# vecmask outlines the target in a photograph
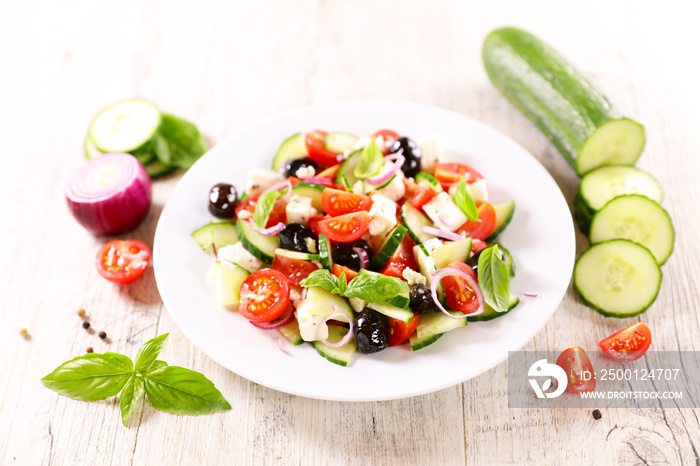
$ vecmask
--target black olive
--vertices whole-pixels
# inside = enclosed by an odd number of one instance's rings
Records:
[[[296,173],[300,168],[307,167],[313,167],[316,172],[318,168],[318,164],[310,158],[307,157],[299,159],[288,160],[285,165],[285,177],[297,176]]]
[[[354,326],[354,331],[355,339],[358,351],[365,353],[374,353],[383,350],[388,346],[391,335],[391,328],[388,318],[376,311],[370,309],[366,309],[355,317]]]
[[[477,271],[479,258],[483,250],[483,249],[473,255],[468,259],[466,263],[475,271]],[[502,250],[501,253],[501,259],[505,261],[505,256]]]
[[[308,247],[306,238],[310,238],[317,242],[317,237],[308,226],[298,223],[288,223],[285,227],[279,234],[278,239],[280,248],[295,251],[307,253],[311,252]]]
[[[356,270],[362,269],[362,261],[359,254],[352,248],[359,248],[364,249],[367,254],[369,261],[372,261],[373,253],[371,248],[367,242],[363,240],[357,240],[351,243],[336,243],[332,249],[332,256],[333,262],[350,268]]]
[[[230,184],[224,183],[218,183],[211,188],[209,195],[209,202],[208,209],[213,215],[219,218],[229,219],[235,217],[235,210],[238,201],[236,188]]]
[[[408,137],[402,136],[394,142],[390,148],[390,153],[401,154],[405,157],[405,161],[401,168],[406,177],[415,177],[421,170],[421,164],[422,152],[417,143]]]
[[[415,284],[411,286],[410,297],[410,306],[411,310],[419,314],[424,314],[433,312],[439,310],[432,297],[430,290],[426,285]]]

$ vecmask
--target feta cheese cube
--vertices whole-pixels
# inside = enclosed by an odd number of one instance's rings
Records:
[[[313,202],[311,198],[294,194],[290,198],[286,206],[287,223],[299,223],[307,225],[310,218],[317,215],[317,211],[312,205]]]
[[[443,156],[443,148],[442,139],[438,136],[430,136],[422,139],[418,144],[422,152],[421,165],[422,170],[429,173],[434,173],[435,166]]]
[[[254,168],[248,174],[248,181],[245,190],[248,196],[253,196],[258,194],[278,182],[282,181],[284,178],[275,171],[264,169]]]
[[[426,285],[427,281],[425,276],[420,273],[415,271],[410,268],[405,268],[402,273],[403,278],[405,279],[409,285],[418,284],[422,285]]]
[[[437,238],[432,238],[422,243],[430,256],[434,250],[439,247],[443,246],[444,243],[439,239]]]
[[[295,176],[300,179],[314,177],[316,173],[315,168],[312,166],[304,166],[302,167],[301,167],[296,171]]]
[[[434,223],[437,228],[447,231],[453,232],[463,225],[467,220],[466,216],[452,200],[448,193],[443,192],[439,194],[429,202],[423,206],[423,210]]]
[[[397,222],[396,213],[396,203],[380,194],[373,194],[371,197],[372,201],[372,205],[369,212],[369,216],[370,220],[369,225],[369,233],[373,236],[381,235],[385,234],[395,226]]]
[[[405,177],[402,171],[399,171],[390,182],[387,186],[378,190],[379,193],[393,201],[397,201],[403,197],[405,193],[405,186],[403,181]]]
[[[251,273],[260,269],[262,265],[262,262],[245,249],[240,241],[239,242],[234,244],[223,247],[218,250],[218,258],[222,263],[222,265],[226,266],[226,262],[234,263]]]
[[[481,179],[467,185],[468,191],[472,199],[476,202],[488,202],[488,193],[485,179]]]
[[[358,180],[354,185],[352,188],[353,193],[360,194],[364,194],[365,190],[364,189],[364,184],[363,180]]]
[[[253,214],[247,210],[243,209],[238,213],[238,219],[243,220],[247,219],[253,216]]]

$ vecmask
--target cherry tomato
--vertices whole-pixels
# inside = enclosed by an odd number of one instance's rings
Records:
[[[600,349],[606,353],[611,358],[620,361],[633,361],[639,359],[647,351],[651,344],[652,338],[649,328],[643,323],[639,322],[608,337],[599,342]]]
[[[457,163],[441,163],[436,165],[434,175],[446,190],[460,181],[461,177],[465,177],[465,181],[470,184],[484,178],[481,174],[468,165]]]
[[[477,208],[479,219],[479,221],[473,221],[469,220],[458,229],[456,233],[464,233],[466,236],[482,240],[485,240],[494,230],[496,219],[496,214],[495,210],[491,204],[487,202],[479,202]]]
[[[240,287],[241,299],[238,310],[241,315],[253,322],[259,323],[273,321],[283,314],[290,300],[290,289],[288,280],[281,272],[273,269],[261,269],[249,275]]]
[[[596,385],[595,374],[591,362],[584,349],[577,345],[562,352],[557,359],[556,364],[562,368],[566,373],[568,381],[566,391],[573,394],[584,392],[593,391]]]
[[[271,212],[266,225],[267,229],[281,222],[286,224],[286,203],[281,203],[274,206]],[[254,214],[257,201],[261,194],[251,196],[246,198],[237,205],[235,210],[237,217],[243,209],[252,214]]]
[[[273,268],[281,272],[287,279],[290,285],[295,286],[299,286],[301,281],[307,278],[310,273],[319,268],[311,262],[306,260],[289,258],[279,255],[275,255],[273,262]]]
[[[477,310],[479,306],[479,300],[476,292],[463,278],[455,276],[446,276],[442,281],[445,291],[446,303],[450,309],[467,314],[471,313]],[[467,273],[476,280],[477,276],[473,269],[466,264],[461,262],[453,262],[448,266],[457,268]]]
[[[323,166],[332,166],[338,163],[337,157],[339,155],[323,147],[327,134],[327,131],[317,130],[306,133],[305,140],[306,147],[310,158]]]
[[[423,206],[432,200],[437,194],[431,190],[423,186],[417,186],[414,192],[412,197],[409,198],[409,203],[414,207],[419,210],[421,210]]]
[[[418,324],[419,315],[414,312],[412,320],[408,323],[389,317],[390,329],[390,337],[389,346],[396,346],[406,341],[415,331]]]
[[[325,188],[322,193],[321,203],[324,211],[331,216],[337,216],[362,210],[369,211],[372,203],[371,199],[367,196],[330,188]]]
[[[321,231],[320,230],[318,226],[319,222],[325,219],[326,218],[330,218],[330,216],[325,217],[319,216],[315,217],[311,217],[308,222],[309,227],[316,236],[318,236]]]
[[[382,129],[372,134],[371,137],[375,138],[382,135],[385,144],[382,151],[386,156],[389,152],[389,147],[401,136],[393,130],[386,129]]]
[[[333,264],[332,269],[332,274],[339,278],[344,271],[347,282],[348,283],[358,275],[356,271],[347,267],[337,264]]]
[[[486,248],[487,247],[487,243],[481,240],[476,238],[472,238],[471,250],[472,254],[475,254],[480,251]]]
[[[322,178],[330,178],[331,180],[335,180],[339,169],[341,164],[339,163],[338,163],[316,174],[315,177]]]
[[[413,248],[415,244],[408,235],[406,235],[397,249],[387,263],[381,270],[380,273],[384,275],[391,276],[403,279],[403,272],[406,268],[410,268],[415,271],[419,268],[413,252]]]
[[[131,283],[140,278],[144,273],[148,266],[150,256],[150,252],[147,246],[140,241],[134,240],[112,240],[101,247],[96,256],[96,265],[98,273],[104,278],[119,285]]]
[[[361,211],[334,217],[327,218],[318,222],[317,228],[328,237],[331,241],[344,243],[354,241],[358,239],[367,231],[369,223],[368,213],[365,211]]]

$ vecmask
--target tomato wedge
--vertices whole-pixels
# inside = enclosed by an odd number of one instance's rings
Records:
[[[311,272],[319,268],[311,262],[306,260],[289,258],[279,255],[275,255],[273,262],[273,269],[280,271],[287,279],[290,285],[295,286],[299,286],[301,281],[307,278]]]
[[[147,246],[143,242],[135,240],[112,240],[101,247],[96,256],[96,267],[99,274],[104,278],[119,285],[131,283],[143,276],[148,266],[150,258],[150,252]]]
[[[464,177],[466,182],[470,184],[484,178],[480,173],[468,165],[457,163],[440,163],[436,165],[434,175],[444,188],[448,188],[459,182],[462,177]]]
[[[260,323],[273,321],[283,314],[290,300],[290,288],[287,278],[279,271],[272,269],[261,269],[248,276],[241,286],[241,299],[238,310],[241,315],[253,322]]]
[[[327,218],[318,222],[317,227],[321,233],[324,233],[331,241],[345,243],[354,241],[358,239],[367,231],[369,223],[368,213],[365,211],[362,211],[334,217]]]
[[[487,247],[487,243],[481,240],[476,238],[472,238],[471,250],[472,254],[475,254],[480,251],[486,248]]]
[[[445,297],[448,307],[452,310],[468,314],[476,311],[479,307],[479,300],[476,291],[468,285],[465,279],[455,276],[447,276],[441,281],[445,290]],[[473,269],[465,263],[459,262],[453,262],[448,266],[460,269],[468,274],[476,280],[477,276]]]
[[[370,136],[373,138],[375,138],[381,135],[385,143],[383,150],[384,155],[387,155],[389,152],[389,147],[401,136],[393,130],[386,129],[382,129],[377,131]]]
[[[339,169],[341,165],[342,164],[337,164],[332,166],[316,174],[316,177],[321,178],[330,178],[331,180],[335,180]]]
[[[339,278],[344,271],[347,283],[348,283],[358,275],[358,272],[345,266],[337,264],[333,264],[332,269],[332,274]]]
[[[369,211],[372,203],[371,199],[367,196],[330,188],[325,188],[322,193],[321,203],[324,211],[331,216],[336,216],[361,211]]]
[[[573,394],[592,391],[595,389],[596,383],[595,374],[591,362],[584,349],[578,346],[576,346],[566,350],[560,354],[556,361],[556,365],[560,366],[566,373],[568,381],[566,391]]]
[[[485,240],[493,232],[496,221],[496,214],[495,210],[491,204],[487,202],[479,202],[477,206],[479,221],[473,221],[469,220],[457,230],[457,234],[464,233],[466,236],[482,240]]]
[[[327,134],[327,131],[317,130],[306,133],[305,142],[309,157],[321,165],[326,166],[331,166],[338,163],[337,157],[339,155],[323,147]]]
[[[633,361],[639,359],[650,347],[652,340],[651,332],[647,326],[643,323],[639,322],[608,337],[599,342],[600,349],[605,352],[607,356],[615,360],[622,361]]]
[[[381,270],[380,273],[384,275],[391,276],[403,279],[403,272],[406,268],[410,268],[415,271],[419,268],[413,252],[413,248],[415,244],[408,235],[406,235],[397,249],[389,260]]]
[[[269,228],[281,222],[286,224],[286,203],[281,203],[274,206],[271,212],[265,228]],[[235,210],[237,217],[243,209],[253,214],[255,211],[255,207],[260,194],[248,197],[242,200],[236,207]]]
[[[390,337],[389,346],[396,346],[406,341],[415,331],[418,324],[419,315],[414,312],[412,320],[408,323],[389,317],[390,329]]]
[[[423,206],[432,200],[437,194],[431,190],[423,186],[417,186],[411,198],[409,198],[409,203],[414,207],[419,210],[421,210]]]

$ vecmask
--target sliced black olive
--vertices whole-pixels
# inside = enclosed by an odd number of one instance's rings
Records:
[[[315,161],[310,158],[306,157],[307,158],[296,159],[290,160],[286,162],[285,167],[285,176],[288,177],[292,176],[296,177],[296,174],[299,169],[305,167],[313,167],[315,171],[318,169],[318,165]]]
[[[354,326],[354,333],[358,351],[365,353],[374,353],[382,350],[388,347],[391,334],[391,328],[388,318],[379,312],[370,309],[366,309],[355,317]]]
[[[224,183],[218,183],[211,188],[209,195],[209,201],[208,210],[215,216],[219,218],[229,219],[235,217],[235,210],[238,201],[236,188],[230,184]]]
[[[317,237],[308,226],[298,223],[288,223],[285,227],[279,234],[278,239],[280,248],[301,252],[309,253],[309,251],[306,239],[310,238],[317,242]]]
[[[362,261],[359,254],[353,248],[359,248],[364,249],[368,256],[368,260],[372,261],[373,254],[372,249],[366,241],[362,240],[357,240],[351,243],[336,243],[332,249],[332,256],[333,262],[350,268],[356,270],[362,269]]]
[[[424,314],[433,312],[439,310],[432,297],[430,290],[426,285],[415,284],[411,286],[410,297],[410,309],[419,314]]]
[[[421,166],[422,152],[417,143],[408,137],[402,136],[394,142],[390,148],[390,153],[401,154],[405,157],[405,161],[401,168],[406,177],[415,177],[421,170]]]

